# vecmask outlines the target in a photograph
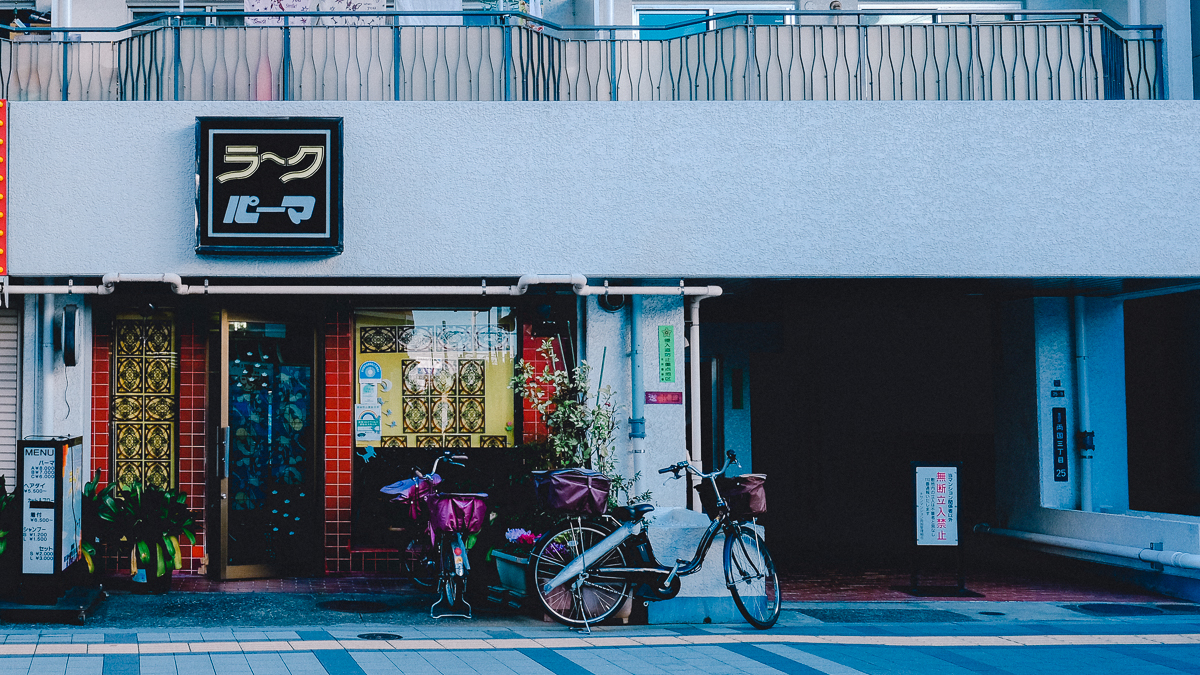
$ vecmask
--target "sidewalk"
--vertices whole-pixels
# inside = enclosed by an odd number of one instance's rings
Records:
[[[782,673],[824,673],[828,675],[1018,673],[1200,673],[1200,605],[1082,580],[972,575],[967,587],[989,591],[984,599],[915,599],[889,587],[908,583],[905,575],[890,570],[786,580],[784,610],[777,627],[760,632],[745,624],[596,627],[589,635],[478,601],[474,620],[429,618],[432,596],[400,580],[362,577],[218,582],[192,577],[175,578],[172,592],[158,597],[114,591],[85,626],[0,624],[0,675],[509,675],[514,673],[537,675],[776,675]],[[848,601],[835,595],[874,599]],[[928,580],[945,586],[946,578]]]

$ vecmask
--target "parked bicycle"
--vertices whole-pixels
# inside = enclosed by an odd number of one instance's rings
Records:
[[[655,508],[647,503],[619,507],[607,516],[577,512],[541,537],[531,552],[528,584],[548,615],[565,625],[587,629],[613,615],[630,596],[650,601],[667,600],[679,594],[680,578],[698,572],[717,535],[724,534],[724,579],[736,605],[749,624],[763,630],[775,625],[780,613],[781,599],[776,571],[755,516],[765,513],[764,475],[724,477],[725,470],[736,462],[736,455],[729,451],[725,468],[709,473],[700,473],[685,460],[659,470],[660,474],[673,473],[676,480],[690,474],[702,479],[697,488],[711,522],[701,537],[693,558],[663,565],[656,558],[646,531],[646,518]]]
[[[465,598],[466,582],[470,569],[465,537],[479,532],[486,519],[486,493],[444,493],[436,490],[442,480],[437,471],[440,462],[460,467],[468,458],[447,449],[435,460],[431,471],[427,475],[418,468],[413,469],[413,477],[382,488],[381,493],[395,495],[393,500],[407,506],[410,519],[402,526],[392,528],[410,536],[403,550],[406,570],[420,586],[436,586],[439,597],[431,607],[431,617],[436,618],[454,617],[471,618],[473,610]]]

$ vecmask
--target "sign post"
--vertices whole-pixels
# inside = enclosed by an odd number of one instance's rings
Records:
[[[982,596],[966,589],[962,550],[959,538],[959,471],[962,463],[931,464],[913,461],[914,547],[910,588],[902,589],[912,595],[927,597],[950,596]],[[919,583],[919,563],[922,547],[955,547],[957,556],[957,588],[934,586],[921,587]]]
[[[83,446],[81,437],[30,437],[19,442],[19,475],[22,482],[21,515],[22,522],[21,553],[23,599],[32,604],[53,604],[65,589],[64,573],[81,558],[83,488],[87,477],[83,462]]]

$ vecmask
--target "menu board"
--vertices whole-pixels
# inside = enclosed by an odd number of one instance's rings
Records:
[[[22,570],[24,574],[53,574],[55,570],[54,539],[56,527],[55,509],[57,466],[57,448],[53,445],[26,445],[22,447],[23,471],[23,495],[22,528],[23,553]]]

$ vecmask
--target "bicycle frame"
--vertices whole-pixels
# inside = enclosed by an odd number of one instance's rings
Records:
[[[633,575],[641,574],[667,575],[663,585],[669,585],[675,576],[687,576],[700,571],[705,558],[719,532],[729,529],[730,523],[729,511],[723,498],[717,490],[718,502],[718,512],[702,535],[694,557],[689,561],[678,560],[673,567],[664,567],[650,547],[653,568],[634,568],[606,567],[606,572]],[[543,585],[543,592],[548,594],[569,580],[583,573],[593,564],[632,537],[643,534],[646,530],[645,517],[624,523],[594,546],[582,552],[567,565],[552,579]],[[723,470],[707,475],[701,474],[704,479],[713,480],[715,476]]]

